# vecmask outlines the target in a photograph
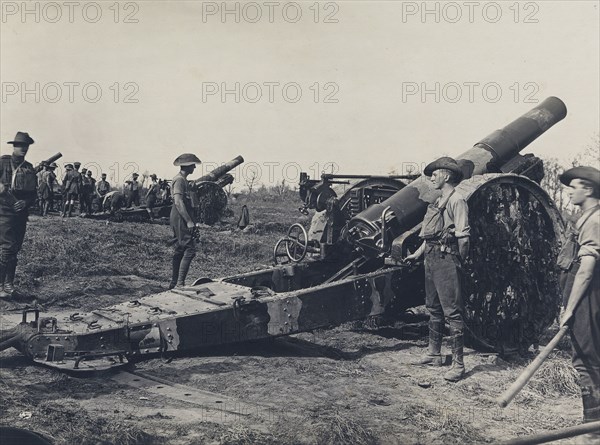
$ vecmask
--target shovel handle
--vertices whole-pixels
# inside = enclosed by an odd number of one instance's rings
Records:
[[[498,405],[503,408],[507,406],[524,386],[525,386],[534,374],[541,366],[547,358],[548,356],[568,331],[569,327],[567,325],[563,325],[557,333],[538,355],[520,375],[517,379],[497,400]]]

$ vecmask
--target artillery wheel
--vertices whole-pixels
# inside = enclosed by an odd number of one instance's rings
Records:
[[[197,219],[207,225],[213,225],[221,219],[227,206],[227,196],[222,187],[213,182],[207,182],[202,182],[196,185],[197,202],[196,215]]]
[[[275,245],[273,252],[273,261],[274,265],[282,265],[289,264],[291,260],[287,252],[287,244],[290,240],[286,237],[279,239]]]
[[[285,245],[287,255],[292,262],[301,262],[306,256],[308,249],[308,236],[304,227],[298,223],[294,223],[288,230],[287,237],[283,239],[287,241]]]
[[[472,344],[504,354],[526,353],[530,345],[537,342],[558,314],[560,298],[559,273],[556,262],[563,227],[562,218],[548,196],[538,185],[524,177],[512,175],[489,176],[462,182],[456,189],[470,195],[468,200],[471,231],[471,261],[463,265],[465,274],[463,285],[466,333]]]

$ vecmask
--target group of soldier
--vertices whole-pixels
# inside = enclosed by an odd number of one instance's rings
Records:
[[[443,157],[428,165],[424,171],[442,195],[429,206],[423,221],[420,236],[424,240],[416,252],[406,257],[407,261],[417,261],[424,255],[426,306],[430,314],[428,350],[416,364],[438,366],[445,364],[441,354],[443,331],[445,319],[449,321],[451,337],[452,367],[443,375],[446,380],[456,382],[465,376],[463,356],[464,305],[461,285],[463,264],[468,258],[470,233],[467,202],[454,188],[463,178],[462,170],[455,159]],[[558,262],[565,269],[564,310],[559,324],[569,326],[573,345],[573,365],[579,373],[585,423],[600,420],[600,171],[592,167],[575,167],[563,173],[560,179],[567,188],[571,202],[583,212],[571,234],[570,253],[564,247]],[[33,166],[24,159],[29,147],[34,141],[28,134],[19,132],[12,142],[14,153],[0,158],[0,261],[1,297],[14,293],[14,280],[17,256],[23,241],[29,208],[36,198],[37,177]],[[171,183],[173,202],[170,217],[175,249],[172,259],[172,278],[168,288],[184,287],[191,262],[195,256],[198,225],[195,221],[187,178],[201,162],[194,154],[187,153],[179,156],[173,163],[180,170]],[[63,181],[66,197],[63,215],[70,214],[75,200],[79,199],[82,210],[91,208],[89,197],[94,193],[105,197],[112,192],[104,174],[96,184],[90,172],[79,172],[80,163],[67,164],[67,173]],[[127,204],[139,204],[142,187],[136,174],[127,185],[129,189]],[[154,174],[145,200],[152,206],[161,188]],[[51,189],[56,164],[47,166],[40,179]],[[47,191],[42,191],[44,209],[48,198]],[[597,434],[590,438],[595,441],[600,439]]]
[[[11,297],[15,292],[14,281],[18,255],[23,243],[30,211],[37,200],[41,215],[45,217],[54,203],[54,191],[58,186],[56,173],[57,163],[43,163],[37,168],[24,159],[34,141],[27,132],[18,132],[13,140],[8,142],[13,148],[13,154],[0,156],[0,298]],[[123,207],[140,206],[143,184],[139,180],[139,173],[134,173],[131,180],[125,182],[124,191],[113,190],[104,173],[101,174],[101,179],[96,181],[91,171],[81,167],[80,161],[65,165],[66,172],[62,182],[62,217],[71,216],[78,201],[80,216],[93,213],[95,208],[104,211],[112,212]],[[192,230],[198,225],[192,220],[191,200],[185,179],[201,161],[193,155],[185,155],[174,164],[182,168],[174,180],[175,192],[173,209],[170,220],[177,243],[173,260],[174,282],[171,287],[184,283],[192,259],[195,255],[195,237]],[[159,179],[156,174],[152,174],[144,197],[147,211],[152,219],[152,209],[158,204],[169,204],[171,200],[170,186],[169,181]]]
[[[100,209],[96,203],[102,200],[110,192],[111,187],[106,178],[106,173],[101,173],[101,179],[97,181],[93,176],[92,171],[84,168],[80,171],[81,165],[80,161],[65,165],[66,172],[62,182],[63,200],[62,217],[71,217],[75,206],[76,200],[79,204],[79,211],[81,216],[93,213],[95,208]],[[43,195],[47,189],[52,190],[53,185],[51,182],[44,184],[44,177],[48,177],[50,181],[57,178],[52,172],[52,167],[56,168],[56,163],[46,167],[51,173],[46,175],[43,173],[40,179],[40,198],[42,215],[45,215],[43,203]]]
[[[37,199],[40,215],[46,216],[50,210],[54,210],[54,205],[58,204],[55,191],[59,188],[62,192],[59,210],[63,217],[71,217],[78,203],[80,216],[84,216],[99,212],[113,212],[124,207],[140,206],[143,186],[138,173],[133,173],[131,180],[126,181],[122,190],[113,190],[107,179],[106,173],[102,173],[99,180],[94,179],[92,171],[82,167],[80,162],[69,163],[65,165],[66,172],[60,186],[55,172],[58,166],[55,162],[42,165],[42,169],[37,174]],[[169,185],[168,181],[159,180],[156,174],[152,174],[144,196],[145,204],[150,216],[153,216],[151,210],[160,202],[169,202]]]

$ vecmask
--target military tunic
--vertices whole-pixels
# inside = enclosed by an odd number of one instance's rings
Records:
[[[424,265],[425,271],[426,306],[430,314],[431,322],[443,323],[445,315],[452,327],[462,331],[464,324],[463,318],[462,279],[462,268],[458,248],[457,238],[469,237],[470,233],[468,218],[468,207],[464,198],[457,193],[453,192],[444,204],[441,197],[431,206],[441,210],[442,222],[440,229],[434,235],[426,240]],[[424,220],[429,220],[428,215],[437,211],[430,207]],[[419,236],[424,237],[428,229],[424,225]]]
[[[37,177],[34,167],[22,157],[8,155],[0,157],[0,182],[3,186],[4,192],[0,194],[0,262],[7,264],[11,262],[16,262],[17,255],[22,246],[26,230],[26,226],[30,207],[36,200]],[[14,203],[19,200],[25,201],[25,208],[19,212],[14,211]]]
[[[195,243],[192,231],[188,228],[185,220],[179,212],[174,202],[170,214],[170,224],[173,231],[174,235],[177,240],[176,250],[195,249]],[[189,189],[189,185],[185,177],[178,173],[174,178],[172,182],[171,188],[173,196],[178,195],[182,196],[184,204],[189,216],[193,218],[193,209]]]
[[[600,206],[596,206],[583,213],[575,226],[578,233],[577,243],[579,247],[575,266],[576,270],[582,257],[589,256],[595,258],[595,264],[592,281],[582,299],[574,310],[571,337],[573,348],[572,362],[580,377],[580,384],[585,395],[595,400],[593,409],[588,407],[587,420],[600,420]],[[572,273],[576,273],[575,269]]]

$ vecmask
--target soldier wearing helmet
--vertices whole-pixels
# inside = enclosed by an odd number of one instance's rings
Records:
[[[170,216],[170,224],[174,234],[175,250],[173,257],[172,268],[172,277],[168,288],[181,287],[185,286],[185,282],[192,260],[196,254],[196,247],[194,235],[194,230],[197,225],[194,220],[194,215],[187,177],[194,172],[196,165],[202,162],[193,154],[189,153],[185,153],[176,158],[173,164],[179,167],[180,171],[173,179],[171,186],[171,191],[173,199],[173,204]]]

